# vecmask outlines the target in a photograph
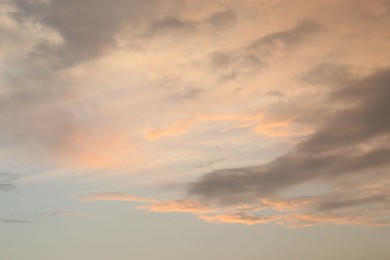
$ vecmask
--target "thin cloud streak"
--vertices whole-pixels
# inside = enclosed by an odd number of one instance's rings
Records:
[[[92,193],[81,196],[78,198],[82,201],[124,201],[141,202],[145,202],[150,203],[156,201],[153,199],[145,198],[134,195],[122,193],[112,192],[95,192],[97,193]]]

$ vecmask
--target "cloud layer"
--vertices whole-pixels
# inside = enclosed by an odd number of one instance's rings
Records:
[[[285,1],[235,1],[122,0],[106,1],[16,0],[0,2],[0,34],[0,159],[5,172],[22,172],[22,176],[38,174],[37,180],[45,179],[45,171],[64,172],[73,176],[87,175],[103,186],[110,184],[105,190],[123,190],[128,192],[91,193],[82,197],[81,201],[133,201],[145,203],[138,208],[155,212],[187,212],[209,222],[252,224],[271,223],[295,227],[323,224],[388,225],[389,182],[390,134],[390,94],[389,1],[337,0],[309,2],[301,0]],[[15,175],[0,173],[0,192],[14,189]],[[154,187],[173,187],[168,195],[160,195]],[[150,193],[150,199],[132,194],[146,186],[144,194]]]

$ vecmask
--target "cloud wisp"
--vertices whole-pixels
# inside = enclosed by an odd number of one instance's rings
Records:
[[[254,75],[266,67],[270,60],[275,59],[275,57],[289,51],[303,42],[312,35],[321,32],[322,28],[320,24],[310,20],[305,20],[298,23],[295,27],[263,36],[240,48],[231,50],[216,51],[209,54],[210,63],[212,68],[218,72],[222,73],[221,79],[222,81],[235,79],[239,76],[248,76],[249,73]]]
[[[14,189],[15,187],[13,183],[13,181],[17,180],[19,177],[18,175],[9,173],[3,173],[5,172],[1,173],[0,174],[0,191],[9,191]]]
[[[129,194],[124,193],[112,192],[94,192],[96,193],[91,193],[78,197],[82,201],[123,201],[142,202],[153,202],[156,200],[141,197]]]

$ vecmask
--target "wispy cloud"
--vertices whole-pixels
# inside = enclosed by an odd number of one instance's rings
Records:
[[[30,220],[16,219],[0,218],[0,222],[3,223],[8,223],[12,224],[12,223],[16,224],[21,223],[27,223],[31,222]]]
[[[154,202],[155,200],[153,199],[145,198],[134,195],[124,193],[110,192],[95,192],[97,193],[92,193],[85,195],[79,197],[80,200],[85,201],[124,201],[143,202]]]
[[[203,214],[215,211],[204,204],[198,201],[190,200],[177,200],[175,201],[162,201],[145,205],[143,206],[139,206],[136,208],[144,209],[155,212],[171,212],[184,213]]]
[[[0,171],[0,191],[9,191],[15,188],[13,181],[19,178],[19,176],[15,174],[7,173],[1,173]]]

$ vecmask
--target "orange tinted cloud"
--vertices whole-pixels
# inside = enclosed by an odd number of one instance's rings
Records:
[[[205,122],[231,122],[231,128],[253,128],[255,133],[258,134],[274,138],[285,137],[300,135],[305,135],[311,133],[313,129],[295,124],[293,119],[275,120],[267,118],[263,114],[251,115],[229,114],[211,114],[209,115],[203,115],[193,119],[194,120],[189,120],[175,123],[171,126],[164,129],[152,131],[145,136],[145,139],[151,141],[160,139],[166,137],[184,134],[192,127],[198,124],[201,124]]]
[[[288,119],[286,120],[275,121],[269,120],[263,120],[258,123],[255,128],[255,132],[258,134],[264,135],[270,137],[288,137],[293,136],[310,134],[313,130],[307,127],[301,126],[300,126],[295,123],[293,119]]]
[[[234,223],[248,225],[260,224],[271,223],[281,218],[278,216],[262,216],[250,214],[236,213],[234,214],[229,214],[207,215],[199,216],[199,218],[204,220],[208,222],[223,223]]]
[[[93,168],[112,168],[124,163],[125,158],[134,148],[133,146],[129,145],[126,137],[119,133],[101,132],[103,133],[90,133],[86,131],[78,131],[72,135],[67,145],[67,150],[64,151],[64,156],[68,163],[82,167]]]
[[[310,199],[280,200],[261,199],[259,204],[250,204],[213,208],[199,201],[193,200],[183,200],[161,201],[154,199],[141,197],[134,195],[124,193],[106,192],[99,192],[95,193],[91,193],[78,198],[83,201],[119,201],[142,202],[147,204],[135,208],[162,213],[189,213],[193,214],[198,218],[205,221],[215,223],[237,224],[250,225],[270,223],[291,228],[299,228],[330,224],[335,225],[383,226],[390,226],[390,222],[384,220],[378,219],[378,212],[371,214],[362,215],[355,212],[329,212],[321,213],[311,212],[309,209],[315,201]],[[268,210],[272,210],[279,211],[280,213],[261,215]]]
[[[264,206],[267,209],[279,211],[289,211],[301,209],[313,203],[313,201],[308,199],[304,199],[286,200],[280,200],[260,199],[260,204]]]
[[[156,201],[153,199],[141,197],[134,195],[122,193],[110,192],[99,192],[95,193],[92,193],[79,197],[80,200],[85,201],[125,201],[140,202],[144,202],[151,203]]]
[[[138,208],[156,212],[178,212],[185,213],[202,214],[209,213],[215,211],[212,209],[207,207],[207,206],[200,202],[192,200],[177,200],[173,201],[166,201],[158,202],[150,204],[143,206],[139,206]]]
[[[145,139],[150,141],[159,139],[161,138],[185,133],[189,128],[192,125],[191,122],[185,121],[186,122],[181,122],[177,123],[172,126],[165,129],[159,130],[154,130],[149,133],[145,136]]]

